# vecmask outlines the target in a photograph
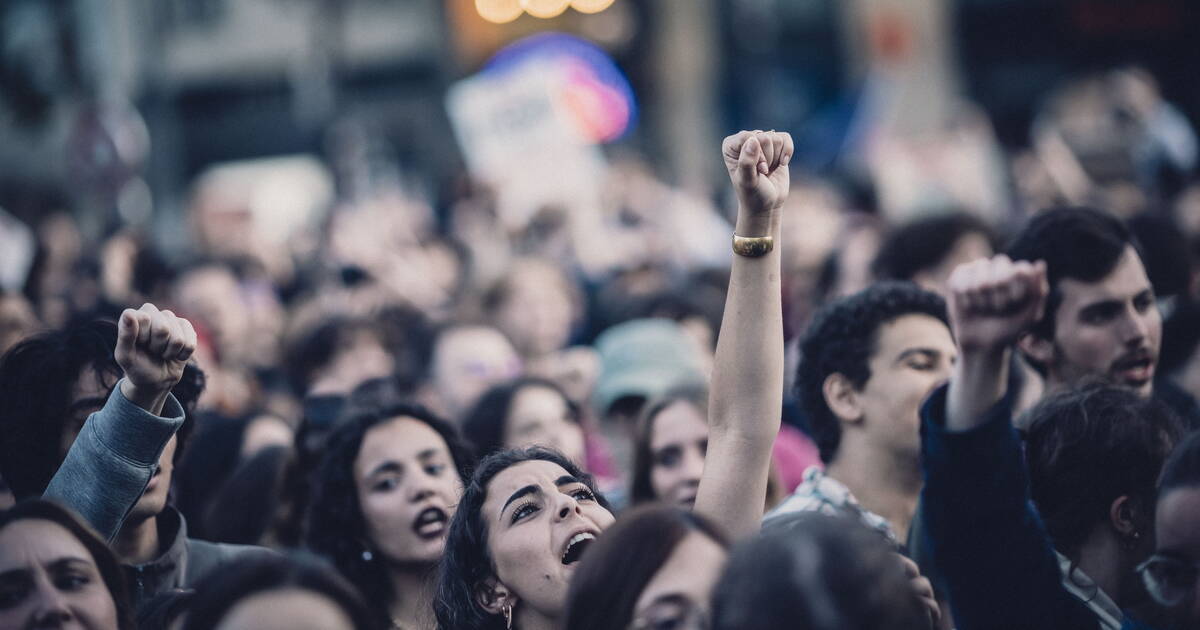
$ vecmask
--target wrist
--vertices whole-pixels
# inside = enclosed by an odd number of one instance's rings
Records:
[[[154,415],[160,416],[170,391],[159,388],[140,387],[125,377],[120,384],[121,394],[134,405]]]
[[[735,226],[735,232],[738,236],[751,237],[773,236],[776,222],[773,216],[775,212],[755,212],[747,211],[743,205],[739,209]]]

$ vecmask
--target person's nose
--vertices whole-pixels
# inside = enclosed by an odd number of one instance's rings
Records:
[[[40,581],[33,596],[35,599],[34,603],[31,627],[36,629],[47,628],[60,628],[72,619],[71,611],[64,594],[48,582]]]

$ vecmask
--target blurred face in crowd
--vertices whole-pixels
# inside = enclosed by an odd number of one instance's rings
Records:
[[[721,574],[727,558],[727,551],[705,534],[694,530],[680,541],[667,560],[646,585],[635,604],[632,627],[638,630],[660,628],[702,628],[709,615],[710,596]]]
[[[1128,247],[1113,271],[1100,281],[1091,284],[1064,277],[1056,287],[1063,297],[1055,314],[1053,343],[1031,336],[1023,340],[1023,349],[1047,368],[1047,384],[1053,388],[1069,386],[1089,378],[1101,377],[1115,384],[1128,387],[1146,396],[1151,395],[1161,340],[1162,325],[1153,290],[1140,259],[1133,247]]]
[[[649,438],[651,458],[650,480],[654,494],[659,500],[690,509],[694,506],[700,479],[703,472],[708,441],[708,426],[702,411],[687,401],[681,400],[670,404],[654,416]]]
[[[545,386],[533,385],[521,389],[513,396],[504,430],[504,445],[507,449],[535,445],[549,447],[560,452],[577,465],[583,466],[586,462],[584,433],[563,396],[553,389]]]
[[[960,265],[993,255],[994,251],[987,237],[980,233],[975,232],[965,234],[959,238],[944,259],[933,268],[919,271],[912,280],[925,289],[944,296],[949,295],[945,284],[953,270]]]
[[[1157,545],[1155,555],[1150,559],[1150,564],[1160,586],[1160,594],[1177,603],[1171,609],[1181,627],[1200,627],[1200,584],[1195,567],[1200,564],[1200,487],[1185,487],[1172,490],[1158,500],[1156,513],[1155,530]]]
[[[69,530],[52,521],[32,518],[14,521],[0,531],[0,628],[72,628],[92,630],[115,630],[118,626],[116,606],[91,553]]]
[[[482,326],[453,328],[441,335],[436,343],[433,360],[434,386],[447,414],[458,420],[490,386],[518,377],[521,371],[521,361],[513,347],[501,333],[494,329]]]
[[[242,600],[232,607],[216,626],[216,630],[354,630],[354,624],[351,618],[336,602],[322,594],[299,588],[282,588],[254,594]]]
[[[63,432],[59,456],[64,458],[90,415],[103,407],[118,380],[115,374],[99,372],[92,366],[83,370],[72,388],[68,419]],[[173,472],[173,462],[177,441],[172,436],[160,456],[158,468],[152,477],[139,501],[135,505],[127,520],[133,523],[158,515],[165,507]]]
[[[221,266],[211,265],[193,271],[180,278],[177,287],[177,297],[182,314],[195,319],[211,334],[224,363],[244,353],[251,347],[246,341],[251,323],[237,280],[229,270]]]
[[[896,318],[880,326],[877,332],[877,350],[869,361],[870,377],[856,396],[860,414],[859,423],[864,438],[876,452],[900,453],[916,457],[919,452],[919,408],[926,397],[938,386],[948,380],[958,352],[947,326],[936,318],[922,314],[908,314]]]
[[[496,324],[513,343],[521,354],[527,357],[536,357],[560,349],[566,345],[570,337],[573,314],[573,305],[566,278],[555,268],[541,261],[527,260],[514,265],[507,282],[507,292],[495,312]]]
[[[24,296],[15,294],[0,294],[0,355],[37,328],[38,322],[32,307],[29,302]]]
[[[398,564],[425,564],[435,562],[442,554],[450,520],[462,491],[462,484],[449,449],[442,437],[427,424],[419,420],[403,416],[374,426],[366,432],[353,471],[369,544],[389,561]]]
[[[487,486],[487,496],[482,509],[482,516],[487,528],[487,545],[495,567],[496,579],[516,599],[514,626],[520,627],[522,616],[559,617],[565,605],[568,585],[577,563],[588,545],[615,520],[613,515],[599,503],[588,486],[572,477],[560,465],[544,460],[532,460],[516,464],[498,473]]]
[[[308,394],[313,395],[347,394],[366,381],[391,376],[395,370],[395,360],[385,347],[382,339],[374,332],[363,330],[353,335],[347,342],[340,347],[330,363],[315,376]]]

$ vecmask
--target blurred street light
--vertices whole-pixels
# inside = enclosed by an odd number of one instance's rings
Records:
[[[510,22],[521,16],[524,11],[521,0],[475,0],[475,4],[477,11],[481,17],[490,22],[498,24],[502,24]]]
[[[521,5],[527,13],[535,17],[546,19],[556,17],[565,11],[570,4],[570,0],[521,0]]]
[[[577,11],[584,13],[598,13],[606,9],[613,4],[614,0],[571,0],[571,6]]]

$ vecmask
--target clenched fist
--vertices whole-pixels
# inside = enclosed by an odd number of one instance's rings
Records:
[[[196,349],[197,336],[190,322],[174,315],[170,310],[161,311],[152,304],[146,303],[138,310],[128,309],[122,312],[118,324],[118,338],[114,357],[126,376],[122,384],[122,393],[132,402],[152,413],[159,414],[168,394],[181,378],[187,361]]]
[[[955,335],[962,353],[1000,351],[1008,347],[1043,316],[1049,288],[1044,262],[1014,262],[1006,256],[1000,255],[989,259],[982,259],[961,265],[954,270],[948,281],[950,317]]]
[[[724,139],[722,146],[723,160],[733,183],[741,208],[755,215],[767,214],[783,205],[789,192],[790,180],[788,165],[794,153],[793,141],[789,133],[770,131],[742,131]]]

